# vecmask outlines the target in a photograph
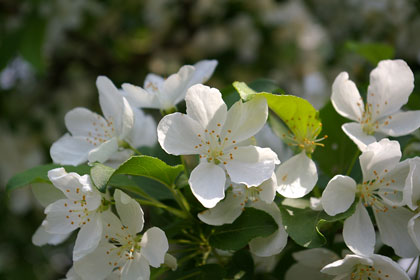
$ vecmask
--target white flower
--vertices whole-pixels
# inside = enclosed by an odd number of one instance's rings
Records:
[[[371,206],[379,229],[382,242],[393,248],[397,255],[405,257],[417,256],[418,251],[410,240],[407,229],[407,224],[412,215],[410,211],[402,207],[405,203],[403,199],[404,186],[409,170],[409,165],[407,161],[399,162],[401,155],[400,147],[398,142],[382,138],[381,142],[370,143],[359,158],[363,176],[363,182],[358,184],[349,176],[336,175],[328,184],[322,195],[321,202],[326,213],[332,216],[346,211],[352,204],[358,195],[359,199],[354,214],[345,220],[343,231],[344,241],[352,251],[360,255],[370,256],[373,252],[375,243],[375,230],[366,208]]]
[[[123,150],[127,144],[133,147],[137,147],[141,145],[153,145],[156,138],[154,131],[154,122],[151,117],[147,117],[138,109],[133,110],[125,98],[120,94],[118,90],[107,77],[99,76],[96,83],[99,91],[99,101],[105,118],[85,108],[76,108],[68,112],[65,117],[65,123],[67,128],[71,134],[67,133],[52,145],[50,152],[52,158],[54,162],[62,164],[78,165],[87,161],[92,162],[98,161],[102,163],[111,160],[123,161],[131,154],[131,150],[127,156],[127,150]]]
[[[268,111],[266,100],[262,97],[257,97],[245,103],[239,101],[232,106],[228,112],[219,90],[198,84],[189,89],[186,96],[187,114],[176,113],[165,116],[158,125],[158,139],[161,146],[168,154],[183,155],[199,154],[201,159],[200,163],[191,173],[189,181],[193,194],[206,208],[213,208],[225,195],[226,170],[232,182],[244,184],[248,186],[256,186],[270,178],[274,170],[275,164],[279,163],[277,156],[271,149],[257,147],[249,144],[249,138],[256,134],[262,127],[267,119]]]
[[[404,198],[405,202],[410,209],[414,211],[418,208],[418,204],[420,201],[420,157],[416,157],[408,160],[409,161],[410,169],[408,177],[407,176],[406,186],[404,190]]]
[[[332,89],[331,101],[334,107],[339,114],[354,121],[343,125],[342,129],[363,152],[367,145],[376,141],[374,134],[377,132],[387,135],[394,136],[401,136],[412,132],[420,127],[420,111],[416,111],[400,112],[401,107],[408,102],[408,99],[414,87],[414,76],[408,65],[402,60],[386,60],[380,62],[377,67],[370,73],[370,84],[368,88],[367,99],[367,104],[365,105],[354,83],[348,79],[348,75],[345,71],[338,75],[333,84]]]
[[[338,255],[331,251],[323,248],[316,248],[312,249],[309,249],[296,252],[292,254],[293,258],[298,262],[294,264],[286,271],[285,280],[299,280],[303,279],[320,280],[327,280],[335,278],[320,272],[321,269],[328,264],[335,261],[339,259]]]
[[[382,280],[388,279],[409,280],[409,278],[405,271],[396,263],[389,258],[378,254],[373,254],[372,256],[366,257],[358,255],[346,255],[344,259],[336,261],[322,268],[321,272],[326,274],[335,276],[335,279],[358,279],[363,280],[384,279]]]
[[[154,108],[166,111],[174,108],[176,104],[183,100],[189,87],[193,85],[205,83],[212,75],[217,64],[217,60],[203,60],[192,66],[188,65],[181,67],[178,73],[172,74],[166,79],[154,74],[150,74],[146,77],[143,88],[126,83],[122,85],[124,91],[124,95],[133,106],[144,108]]]
[[[278,225],[278,230],[266,237],[257,237],[250,241],[249,245],[252,253],[260,257],[266,257],[275,255],[281,252],[287,242],[287,234],[282,223],[281,214],[279,209],[273,201],[276,193],[276,178],[274,174],[271,178],[257,187],[249,187],[242,185],[232,184],[224,200],[219,202],[214,208],[208,209],[198,214],[199,219],[205,223],[217,226],[234,222],[241,214],[245,207],[252,207],[266,212],[271,215]]]
[[[115,190],[114,197],[117,211],[121,219],[109,211],[104,212],[104,227],[100,244],[95,251],[74,263],[74,268],[76,272],[83,280],[87,279],[98,280],[107,278],[113,271],[118,270],[123,280],[134,279],[149,279],[150,275],[150,270],[149,266],[158,267],[164,263],[166,253],[168,249],[168,241],[164,232],[157,227],[153,227],[149,229],[141,236],[137,234],[143,229],[144,222],[142,209],[138,203],[120,190]]]
[[[73,253],[73,260],[77,260],[94,250],[100,241],[102,230],[102,215],[100,209],[102,202],[102,195],[92,184],[89,176],[85,175],[81,176],[76,173],[68,173],[62,168],[56,168],[48,172],[48,176],[51,182],[59,189],[63,192],[66,198],[58,200],[47,206],[45,210],[46,217],[41,227],[34,236],[34,243],[41,245],[47,243],[52,244],[56,244],[62,241],[69,234],[80,227]]]

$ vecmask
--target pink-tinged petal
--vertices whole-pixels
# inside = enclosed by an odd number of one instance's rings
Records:
[[[156,144],[157,140],[156,123],[152,117],[144,114],[142,110],[136,108],[132,108],[134,115],[134,125],[127,138],[127,141],[135,148],[146,146],[152,147]]]
[[[369,144],[376,142],[376,138],[374,136],[368,135],[363,131],[362,126],[358,123],[353,122],[351,123],[346,123],[342,125],[342,129],[345,134],[356,144],[359,149],[359,150],[363,152]]]
[[[189,183],[191,187],[192,192],[196,198],[200,201],[204,207],[208,208],[212,208],[221,200],[225,197],[225,184],[226,178],[225,171],[220,167],[212,163],[202,162],[192,171],[190,176]]]
[[[279,161],[277,156],[270,148],[262,148],[254,146],[245,146],[229,151],[232,155],[232,159],[225,164],[226,169],[232,181],[232,182],[244,184],[248,186],[257,186],[272,176],[275,166]]]
[[[259,187],[261,190],[259,193],[259,195],[260,199],[266,203],[271,203],[275,199],[277,187],[277,178],[275,174],[274,172],[270,179],[267,180],[262,183]]]
[[[348,274],[350,277],[350,273],[354,271],[357,265],[361,264],[364,265],[368,266],[373,265],[373,261],[368,257],[361,256],[357,255],[346,255],[344,259],[336,261],[327,265],[321,269],[321,272],[330,275],[339,275]],[[347,279],[349,278],[345,278],[343,279]]]
[[[339,175],[335,175],[329,182],[327,186],[323,192],[321,200],[322,207],[327,214],[331,216],[334,216],[340,213],[342,213],[349,209],[354,201],[356,192],[356,183],[351,177]]]
[[[381,239],[383,243],[393,248],[396,254],[402,257],[413,257],[418,256],[420,252],[415,245],[409,235],[407,226],[409,221],[413,216],[412,212],[405,208],[401,207],[394,208],[389,206],[389,209],[385,212],[382,211],[374,212],[376,219],[377,225],[379,229]]]
[[[159,123],[157,128],[158,140],[163,150],[170,154],[178,155],[199,154],[199,145],[201,145],[201,141],[198,135],[204,134],[204,130],[199,123],[188,116],[180,113],[176,113],[165,116]]]
[[[128,83],[124,83],[122,86],[123,91],[122,92],[123,95],[133,107],[148,108],[159,109],[160,107],[160,103],[156,93],[152,93],[138,86],[133,85]]]
[[[135,252],[134,259],[127,261],[125,265],[123,266],[121,274],[121,278],[117,278],[119,279],[124,280],[149,280],[150,278],[150,269],[149,264],[146,258],[140,254],[136,253]]]
[[[92,215],[90,219],[85,222],[87,223],[83,225],[78,233],[73,252],[73,261],[77,261],[88,254],[94,251],[97,247],[101,239],[102,235],[102,229],[103,227],[102,220],[99,213],[95,215]]]
[[[408,232],[413,242],[419,251],[420,251],[420,221],[419,216],[420,218],[420,213],[418,213],[415,215],[409,220],[408,225]]]
[[[414,157],[416,158],[409,159],[409,173],[406,180],[405,185],[404,192],[403,190],[404,201],[410,209],[414,211],[418,207],[417,203],[420,199],[420,171],[419,173],[420,167],[420,157]]]
[[[255,255],[262,257],[266,257],[275,255],[281,252],[287,243],[288,235],[282,223],[282,220],[280,210],[274,202],[269,204],[260,201],[252,203],[252,207],[260,210],[264,211],[272,216],[278,226],[278,230],[266,237],[258,237],[253,239],[249,242],[250,250]]]
[[[374,250],[375,242],[375,231],[372,222],[366,209],[360,201],[356,206],[356,210],[354,214],[345,220],[343,230],[343,237],[346,244],[353,252],[359,255],[365,256],[369,256],[373,254]]]
[[[166,236],[164,232],[160,229],[156,227],[152,227],[145,232],[142,238],[140,243],[141,249],[140,254],[146,258],[150,265],[154,267],[158,267],[164,263],[165,255],[169,248],[168,241]]]
[[[375,254],[370,257],[373,261],[373,265],[374,265],[376,272],[377,270],[380,278],[382,276],[381,275],[385,275],[385,279],[389,279],[408,280],[410,279],[406,272],[405,272],[401,266],[388,257],[376,254]],[[381,271],[380,275],[379,272],[379,271]]]
[[[378,177],[381,178],[386,175],[387,171],[389,171],[396,167],[401,157],[401,153],[400,146],[398,141],[391,141],[385,138],[380,141],[368,145],[365,150],[359,158],[364,181],[378,180]]]
[[[210,225],[220,226],[220,225],[233,223],[241,214],[243,209],[242,202],[243,204],[246,198],[244,192],[238,193],[232,191],[228,191],[225,199],[221,201],[214,207],[206,210],[198,214],[198,218],[203,222]]]
[[[387,135],[394,136],[401,136],[406,135],[414,131],[420,127],[420,110],[416,111],[399,112],[380,120],[378,132],[379,131]]]
[[[47,244],[52,245],[57,245],[65,241],[70,235],[70,233],[64,234],[53,234],[46,231],[44,226],[42,225],[38,227],[38,228],[32,237],[32,243],[37,246],[43,246]]]
[[[207,129],[211,131],[214,130],[215,134],[219,134],[222,127],[225,122],[227,114],[227,107],[222,98],[222,96],[219,90],[215,88],[211,88],[200,84],[197,84],[188,89],[187,94],[185,98],[187,109],[187,115],[198,122],[202,127]]]
[[[86,137],[82,136],[71,136],[67,133],[55,142],[53,144],[50,149],[50,155],[54,163],[65,165],[71,165],[76,166],[81,164],[87,161],[89,152],[96,147],[91,142],[86,141]]]
[[[144,214],[142,209],[139,203],[123,192],[117,188],[114,193],[115,205],[119,216],[123,225],[127,227],[130,232],[134,235],[142,231],[144,223]]]
[[[368,93],[367,100],[372,106],[373,119],[376,120],[384,116],[390,115],[398,111],[402,106],[408,102],[408,99],[414,87],[414,76],[407,63],[402,60],[385,60],[380,62],[376,68],[370,73],[370,84],[368,88]]]
[[[268,116],[268,108],[266,99],[261,96],[252,98],[249,102],[243,103],[241,100],[236,102],[229,110],[227,116],[221,135],[222,140],[228,138],[227,143],[231,146],[233,146],[235,142],[238,143],[255,135],[264,125]],[[225,145],[226,149],[229,145]]]
[[[101,116],[85,108],[78,107],[66,113],[65,118],[65,123],[67,128],[72,135],[73,136],[84,136],[94,141],[94,136],[98,133],[94,130],[101,128],[101,131],[103,131],[103,127],[107,127],[108,124],[105,119]]]
[[[305,151],[304,151],[294,156],[281,164],[276,173],[278,185],[277,192],[283,196],[289,198],[299,198],[304,196],[310,192],[314,187],[318,179],[317,171],[315,163],[306,155]]]
[[[209,79],[212,75],[219,61],[215,60],[201,60],[193,65],[195,69],[193,76],[191,77],[189,82],[189,86],[191,86],[195,84],[202,84],[208,81]]]
[[[171,75],[164,81],[161,94],[158,96],[161,102],[162,109],[169,109],[174,106],[185,98],[186,93],[189,87],[189,82],[193,75],[195,70],[193,66],[187,65],[181,67],[177,73]]]
[[[88,157],[89,162],[98,162],[103,163],[107,161],[112,155],[118,151],[118,139],[115,137],[112,138],[102,143],[98,146],[93,149],[89,152]]]
[[[119,91],[114,85],[111,80],[104,76],[99,76],[97,79],[96,84],[99,91],[99,100],[102,111],[107,121],[112,124],[115,129],[116,133],[120,139],[124,139],[133,127],[134,119],[133,113],[129,104],[127,100],[121,95]]]
[[[359,122],[361,121],[364,110],[364,104],[362,99],[356,86],[353,81],[349,80],[348,73],[342,71],[336,78],[332,86],[332,90],[331,101],[336,111],[341,115],[349,119]]]

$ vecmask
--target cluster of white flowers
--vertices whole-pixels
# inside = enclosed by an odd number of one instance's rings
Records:
[[[119,91],[107,77],[98,77],[99,100],[104,117],[83,108],[76,108],[66,114],[65,122],[70,134],[66,134],[51,146],[51,157],[55,163],[74,165],[97,162],[117,166],[130,157],[139,146],[153,146],[157,139],[163,150],[172,155],[199,155],[199,163],[191,172],[188,181],[192,194],[207,209],[198,214],[198,219],[209,225],[217,226],[233,223],[247,206],[269,213],[279,228],[269,236],[253,238],[249,243],[250,252],[259,257],[269,257],[279,254],[286,245],[288,238],[279,207],[275,201],[276,193],[290,199],[300,198],[311,192],[318,180],[317,168],[311,157],[316,145],[320,128],[308,120],[306,133],[300,135],[296,130],[291,138],[299,152],[280,165],[278,155],[271,149],[258,147],[254,137],[265,125],[269,113],[266,97],[256,96],[245,102],[239,100],[229,110],[219,90],[202,85],[212,74],[218,62],[205,60],[191,66],[187,65],[166,79],[153,74],[147,76],[143,88],[124,83]],[[288,271],[285,279],[408,279],[407,274],[389,258],[374,253],[376,233],[368,211],[372,210],[382,242],[393,248],[399,257],[415,257],[420,255],[420,213],[416,214],[420,197],[420,157],[400,161],[402,155],[399,142],[385,138],[376,142],[385,135],[401,136],[412,132],[420,127],[420,111],[401,112],[400,108],[406,103],[413,88],[414,75],[403,60],[382,61],[372,73],[365,106],[354,83],[348,80],[348,73],[341,73],[334,82],[331,101],[338,113],[357,122],[342,125],[342,129],[360,149],[360,165],[364,179],[358,183],[349,176],[337,175],[329,181],[315,210],[324,210],[330,217],[345,212],[355,203],[355,213],[344,220],[343,241],[354,254],[346,254],[343,261],[334,253],[324,249],[313,249],[295,253],[296,264]],[[157,267],[164,263],[173,268],[176,264],[173,257],[167,253],[169,246],[165,233],[157,227],[150,227],[143,235],[144,215],[139,203],[119,189],[103,194],[93,184],[89,176],[66,172],[63,167],[48,171],[49,180],[63,193],[45,209],[46,218],[33,237],[33,242],[38,245],[61,243],[75,230],[80,228],[73,251],[74,264],[66,279],[150,279],[150,266]],[[152,117],[145,114],[140,108],[160,109],[164,115],[157,127]],[[177,103],[185,99],[186,114],[175,112]]]

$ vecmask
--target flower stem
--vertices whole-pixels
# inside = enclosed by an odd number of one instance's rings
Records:
[[[409,266],[406,270],[406,272],[407,274],[416,260],[418,258],[413,258],[413,259]]]
[[[419,280],[418,275],[419,277],[420,263],[420,256],[418,259],[416,272],[415,277],[414,279],[417,280]]]
[[[355,153],[353,158],[350,164],[346,173],[347,176],[349,176],[352,170],[357,159],[360,154],[360,151],[357,149],[356,153]]]

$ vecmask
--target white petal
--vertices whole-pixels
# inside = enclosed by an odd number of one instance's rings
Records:
[[[357,255],[346,255],[344,259],[340,260],[338,260],[328,265],[321,269],[321,272],[331,275],[340,275],[349,273],[349,274],[354,271],[354,270],[358,264],[366,265],[368,266],[373,264],[373,262],[370,258]]]
[[[347,211],[354,201],[356,192],[356,183],[351,177],[339,175],[335,175],[329,182],[327,186],[323,192],[321,200],[322,207],[328,215],[333,216]]]
[[[78,228],[80,219],[76,215],[74,209],[69,207],[65,209],[64,205],[66,204],[70,206],[71,201],[67,199],[63,199],[55,202],[49,205],[45,210],[45,214],[47,214],[45,225],[46,231],[53,234],[67,234]],[[76,209],[81,211],[81,207],[80,209]]]
[[[158,96],[161,94],[163,86],[163,84],[165,80],[164,78],[158,75],[151,73],[149,73],[146,77],[144,82],[143,87],[146,91]]]
[[[420,218],[420,213],[418,213],[410,219],[408,223],[408,232],[413,242],[419,251],[420,249],[420,221],[419,216]]]
[[[228,173],[232,181],[232,182],[244,184],[248,186],[257,186],[272,176],[275,166],[279,161],[277,156],[271,149],[252,146],[247,146],[243,147],[239,147],[235,150],[230,151],[233,157],[233,159],[227,162],[225,166]]]
[[[189,183],[191,187],[192,192],[197,199],[201,202],[204,207],[208,208],[212,208],[221,200],[225,197],[225,183],[226,179],[225,172],[222,168],[214,164],[206,162],[202,162],[192,171],[190,176]]]
[[[378,191],[378,193],[385,202],[386,203],[392,206],[402,206],[406,204],[406,203],[403,197],[403,193],[406,186],[407,180],[410,170],[409,160],[404,161],[399,163],[391,170],[384,175],[380,181],[383,180],[382,185]]]
[[[375,119],[392,114],[399,110],[402,106],[408,102],[408,99],[414,87],[414,76],[408,65],[402,60],[385,60],[380,62],[376,68],[370,73],[370,84],[368,88],[368,98],[367,96],[368,103],[372,104],[373,111]]]
[[[85,108],[79,107],[73,109],[66,113],[65,118],[65,124],[70,133],[74,136],[85,136],[90,137],[91,134],[95,133],[95,129],[103,125],[107,125],[106,120],[101,116]]]
[[[104,115],[108,122],[112,122],[115,128],[116,132],[120,139],[124,139],[133,127],[134,118],[133,113],[129,104],[127,100],[121,95],[119,91],[114,85],[107,77],[103,76],[99,76],[97,79],[96,84],[99,91],[99,100],[102,111]]]
[[[180,113],[175,113],[166,116],[162,119],[158,125],[157,130],[158,136],[158,140],[161,146],[167,153],[176,155],[187,154],[197,154],[198,150],[195,147],[202,143],[197,135],[201,133],[204,134],[203,128],[200,125],[200,124],[188,116]]]
[[[306,155],[305,151],[304,151],[294,156],[281,164],[276,173],[278,185],[277,192],[283,196],[289,198],[299,198],[304,196],[310,192],[314,187],[318,179],[317,171],[315,163]]]
[[[381,271],[381,275],[387,275],[385,279],[389,279],[408,280],[410,279],[406,273],[402,268],[402,267],[388,257],[376,254],[375,254],[371,256],[372,261],[373,259],[375,269]]]
[[[347,118],[355,121],[360,122],[362,115],[364,111],[364,103],[354,82],[350,80],[347,72],[341,72],[336,78],[332,86],[332,90],[331,101],[336,111],[341,115]]]
[[[54,186],[50,184],[46,183],[33,183],[32,185],[31,183],[31,188],[34,195],[37,200],[43,207],[47,207],[50,204],[60,199],[62,199],[66,198],[62,191],[61,191]]]
[[[376,138],[374,136],[368,135],[364,132],[363,131],[362,126],[358,123],[353,122],[351,123],[347,123],[343,124],[341,128],[346,135],[358,146],[359,150],[363,152],[366,148],[366,146],[372,143],[376,142]]]
[[[378,131],[386,134],[392,136],[399,136],[406,135],[414,131],[420,127],[420,110],[418,111],[414,111],[400,112],[396,113],[391,116],[387,117],[380,121]]]
[[[149,92],[142,88],[128,83],[124,83],[122,86],[123,91],[122,93],[123,95],[133,107],[148,108],[159,109],[160,107],[160,103],[158,98],[156,94]]]
[[[418,207],[417,203],[420,199],[420,171],[419,173],[420,167],[420,157],[416,157],[409,160],[409,164],[410,168],[409,173],[406,180],[404,192],[404,201],[410,209],[414,210]]]
[[[77,274],[76,273],[73,267],[71,267],[66,274],[65,279],[66,280],[82,280],[82,278]]]
[[[198,62],[193,65],[195,69],[193,76],[191,77],[189,82],[189,86],[191,86],[195,84],[202,84],[208,81],[210,77],[211,77],[219,61],[215,60],[203,60]]]
[[[398,163],[401,157],[401,153],[400,146],[398,141],[391,141],[385,138],[380,141],[368,145],[365,150],[359,158],[362,171],[363,175],[363,180],[366,181],[377,179],[377,176],[382,177],[386,174],[385,170],[392,170]]]
[[[227,107],[222,98],[221,94],[219,90],[215,88],[211,88],[200,84],[197,84],[188,89],[187,94],[185,98],[187,109],[187,115],[198,122],[204,128],[211,130],[215,130],[216,134],[220,134],[221,127],[224,123],[226,119],[227,111]]]
[[[277,187],[277,178],[275,174],[274,172],[270,179],[267,180],[262,183],[259,187],[261,190],[259,194],[260,199],[265,202],[267,203],[271,203],[275,199]]]
[[[120,190],[116,188],[114,195],[115,205],[119,216],[123,225],[127,227],[130,232],[134,235],[143,230],[144,220],[144,215],[143,211],[138,202]]]
[[[116,137],[112,137],[114,138],[109,139],[90,151],[88,155],[88,158],[89,162],[98,162],[103,163],[107,161],[112,155],[118,151],[118,140]]]
[[[158,267],[165,262],[164,261],[165,255],[169,247],[167,238],[164,232],[160,229],[156,227],[152,227],[145,232],[143,236],[140,244],[141,248],[141,253],[148,261],[151,266]]]
[[[175,271],[177,268],[178,267],[177,260],[175,257],[170,254],[166,253],[165,255],[164,264],[169,267],[172,271]]]
[[[133,260],[131,260],[127,261],[127,262],[122,269],[121,278],[121,280],[149,280],[150,278],[150,269],[149,264],[146,258],[140,254],[136,253]]]
[[[241,195],[232,191],[228,191],[225,199],[221,201],[214,207],[206,210],[198,214],[198,218],[203,222],[210,225],[220,226],[220,225],[233,223],[242,213],[243,207],[241,204],[245,201],[245,193],[241,191]]]
[[[132,108],[134,115],[134,125],[128,136],[128,142],[135,148],[143,146],[149,146],[151,147],[155,145],[157,141],[156,123],[152,117],[144,114],[142,110],[136,108]]]
[[[97,247],[101,239],[102,235],[102,230],[103,226],[102,221],[100,214],[95,214],[97,215],[92,216],[91,220],[81,227],[81,229],[78,233],[73,252],[73,261],[77,261],[88,254],[94,251]]]
[[[268,113],[268,108],[266,98],[259,96],[253,98],[244,104],[241,100],[236,102],[229,110],[228,112],[226,121],[223,127],[222,135],[222,139],[229,138],[229,143],[234,143],[230,141],[235,141],[238,143],[251,137],[255,135],[264,125],[267,119]]]
[[[189,82],[193,75],[195,70],[193,66],[187,65],[181,67],[177,73],[171,75],[164,81],[162,89],[162,93],[159,97],[162,105],[162,109],[169,109],[174,106],[185,98],[185,95],[189,87]]]
[[[369,256],[374,253],[375,237],[375,231],[366,208],[365,208],[360,201],[356,206],[356,210],[354,214],[345,220],[343,230],[343,237],[346,244],[353,252],[359,255]]]
[[[332,276],[328,276],[323,273],[320,272],[320,268],[316,268],[308,267],[300,263],[295,263],[287,270],[285,276],[284,280],[299,280],[303,279],[320,280],[329,280],[334,278]]]
[[[56,245],[61,243],[67,239],[70,235],[70,233],[64,234],[56,234],[48,233],[43,225],[40,225],[32,237],[32,243],[37,246],[43,246],[47,244],[52,245]]]
[[[309,207],[313,210],[316,211],[320,211],[324,210],[321,202],[321,198],[312,197],[311,196],[309,201],[310,203]]]
[[[87,280],[93,280],[104,279],[111,274],[114,268],[120,264],[120,258],[118,257],[116,247],[107,242],[101,242],[97,248],[90,254],[75,262],[74,263],[74,269],[77,274],[81,276],[82,279]],[[117,265],[113,266],[116,261]],[[108,251],[111,254],[107,254]],[[112,265],[108,264],[111,263]]]
[[[408,209],[401,207],[394,208],[390,207],[386,212],[381,211],[377,212],[374,212],[376,219],[377,225],[379,229],[381,239],[383,243],[393,248],[396,254],[402,257],[413,257],[418,256],[420,252],[415,245],[411,239],[409,234],[407,226],[409,221],[412,217],[412,213]]]
[[[76,166],[81,164],[87,161],[89,152],[95,147],[91,142],[86,141],[86,137],[82,136],[71,136],[67,133],[60,138],[60,139],[53,143],[50,149],[50,155],[54,163],[65,165],[72,165]]]
[[[293,258],[300,263],[305,265],[305,266],[318,269],[318,271],[326,265],[339,259],[338,255],[332,251],[328,250],[324,248],[312,248],[314,249],[309,249],[296,252],[292,254]]]
[[[258,237],[253,239],[249,242],[250,250],[255,255],[262,257],[266,257],[275,255],[281,252],[287,243],[288,236],[282,223],[282,220],[280,210],[275,203],[268,204],[264,202],[259,201],[252,203],[252,207],[266,212],[272,216],[278,226],[278,230],[266,237]]]

